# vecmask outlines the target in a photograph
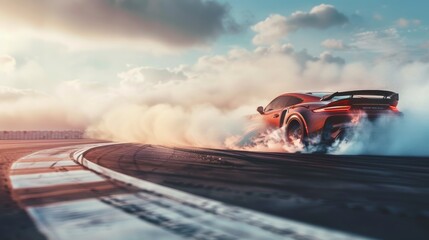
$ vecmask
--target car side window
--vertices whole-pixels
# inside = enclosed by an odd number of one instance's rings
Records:
[[[302,102],[303,102],[303,100],[299,98],[295,97],[289,97],[289,100],[286,106],[284,107],[287,107],[298,104]]]
[[[271,110],[281,109],[297,104],[302,102],[303,100],[299,98],[290,96],[279,96],[272,101],[265,107],[264,112],[273,111]]]
[[[288,102],[290,101],[290,97],[288,96],[284,96],[280,97],[280,98],[278,102],[278,105],[275,107],[277,107],[276,109],[284,108],[288,106]]]
[[[277,98],[273,100],[264,108],[264,112],[268,112],[269,111],[274,110],[274,106],[276,102],[277,100],[278,102],[278,98]]]
[[[278,109],[283,108],[287,105],[289,98],[290,97],[284,96],[280,96],[276,98],[270,103],[265,107],[264,112],[265,112]]]

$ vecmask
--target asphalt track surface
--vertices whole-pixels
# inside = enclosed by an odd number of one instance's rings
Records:
[[[371,238],[386,239],[429,239],[429,158],[370,156],[341,156],[310,154],[264,153],[209,149],[170,148],[159,146],[131,144],[122,144],[96,148],[84,154],[87,159],[106,168],[161,185],[230,204],[313,225]]]

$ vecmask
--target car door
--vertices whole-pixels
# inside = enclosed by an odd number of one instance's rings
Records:
[[[278,127],[280,126],[280,122],[282,111],[287,105],[289,100],[289,96],[280,96],[276,98],[265,107],[263,116],[264,120],[265,123],[269,126],[274,127]]]

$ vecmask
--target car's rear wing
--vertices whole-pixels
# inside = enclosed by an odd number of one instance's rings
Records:
[[[356,91],[352,91],[336,92],[325,96],[321,98],[321,101],[327,101],[332,99],[335,97],[346,96],[350,96],[351,99],[355,96],[381,96],[385,99],[392,99],[398,101],[399,101],[399,94],[391,91],[379,90],[354,90]]]
[[[357,90],[353,91],[336,92],[326,96],[322,97],[320,101],[328,101],[333,100],[337,97],[347,97],[345,98],[339,98],[342,99],[349,99],[350,104],[363,104],[367,103],[380,104],[388,104],[394,106],[398,105],[399,98],[399,94],[391,91],[379,90]],[[378,97],[380,98],[370,98],[372,97]]]

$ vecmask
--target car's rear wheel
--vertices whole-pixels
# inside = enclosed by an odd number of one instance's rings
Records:
[[[306,136],[303,122],[299,119],[298,118],[288,121],[286,128],[286,133],[285,131],[286,139],[287,143],[292,144],[304,144],[305,142],[305,136]]]

